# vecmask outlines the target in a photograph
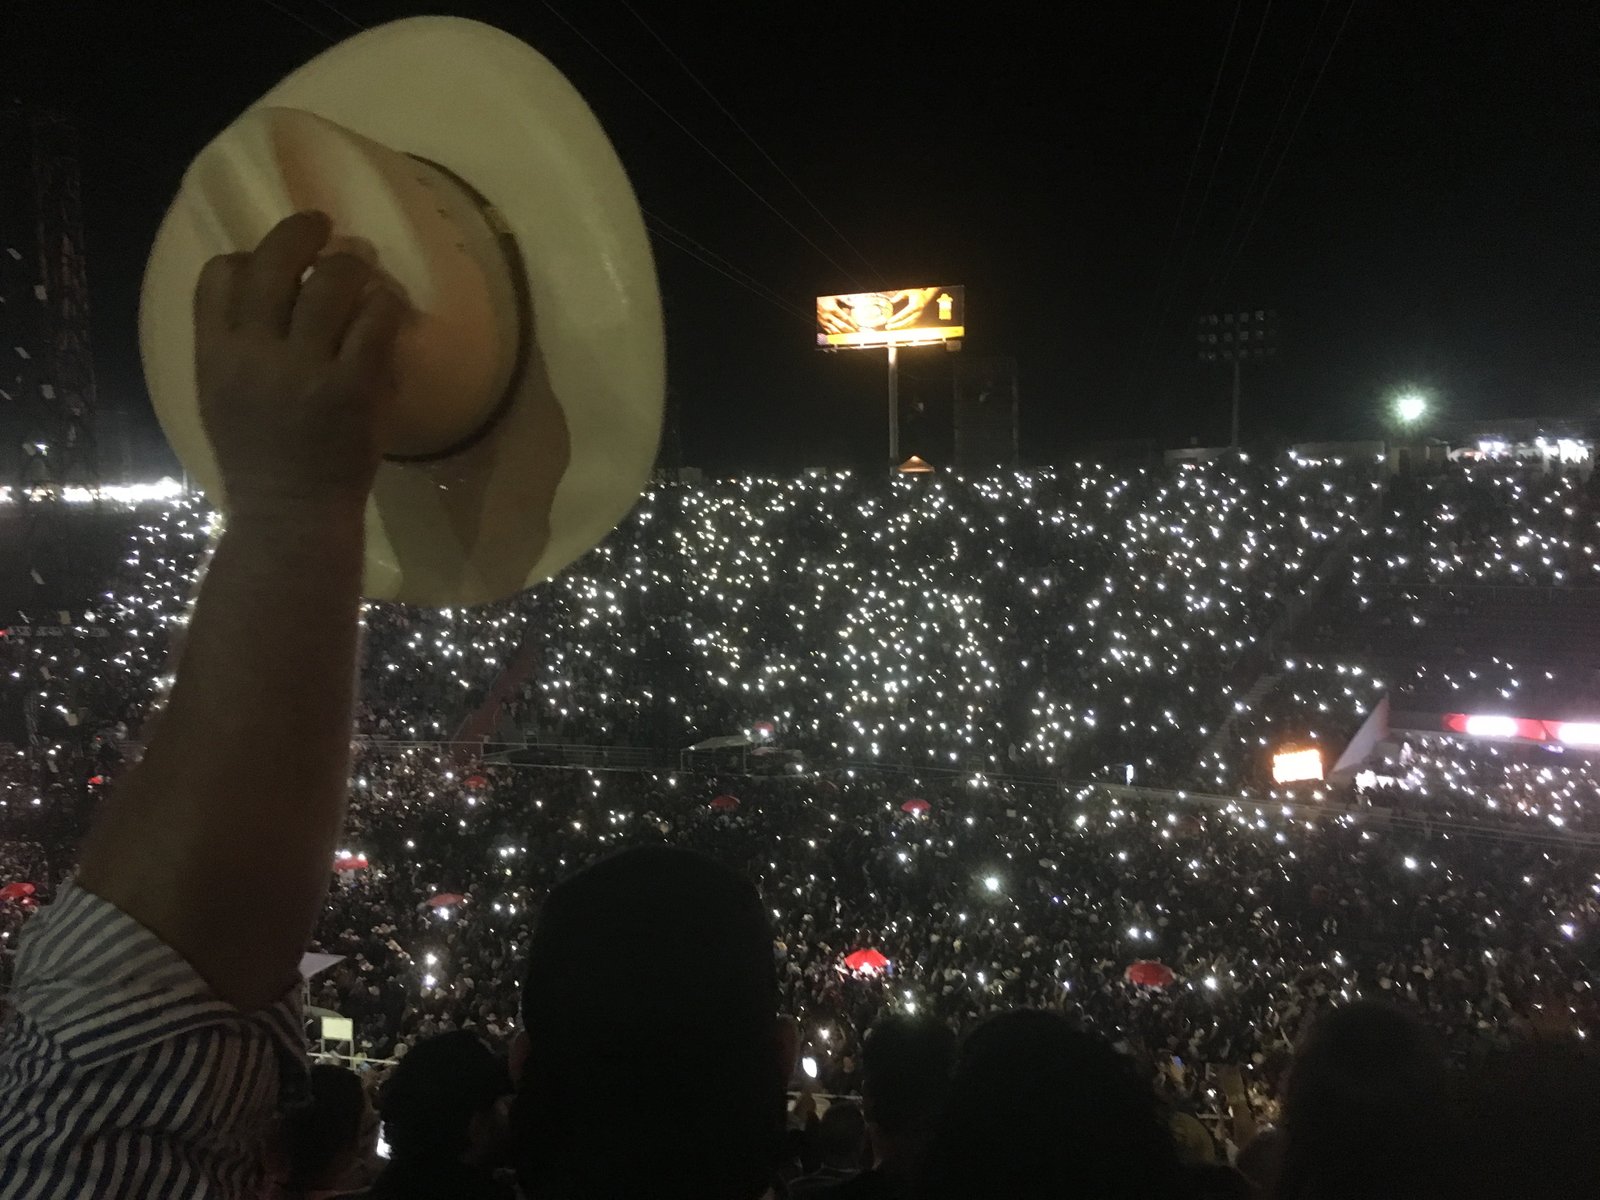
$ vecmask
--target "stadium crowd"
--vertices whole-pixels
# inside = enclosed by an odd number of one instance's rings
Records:
[[[440,612],[371,605],[346,849],[312,948],[342,959],[307,983],[312,1006],[352,1018],[362,1054],[404,1065],[442,1036],[472,1031],[503,1050],[522,1021],[521,963],[552,888],[619,849],[660,844],[699,850],[757,885],[769,909],[781,1006],[798,1024],[796,1139],[786,1167],[796,1197],[853,1174],[872,1113],[870,1029],[989,1029],[996,1056],[1090,1054],[1055,1028],[1005,1023],[1017,1008],[1051,1010],[1117,1049],[1173,1112],[1202,1119],[1195,1162],[1238,1150],[1247,1122],[1276,1118],[1291,1052],[1330,1011],[1386,1001],[1408,1054],[1436,1038],[1438,1062],[1485,1077],[1508,1048],[1535,1033],[1591,1038],[1600,872],[1585,842],[1559,839],[1600,807],[1589,762],[1418,738],[1356,790],[1275,788],[1266,774],[1272,747],[1309,740],[1336,752],[1384,692],[1417,682],[1337,635],[1361,619],[1364,586],[1430,588],[1460,576],[1566,588],[1598,570],[1591,492],[1567,476],[1460,467],[1398,489],[1365,466],[1286,459],[1160,471],[1096,467],[996,481],[871,484],[844,476],[653,490],[611,540],[564,578],[508,604]],[[96,797],[115,783],[161,690],[210,521],[188,500],[138,515],[105,594],[57,636],[0,640],[0,695],[35,740],[0,760],[0,884],[30,881],[38,893],[0,901],[0,946],[59,885]],[[764,723],[786,751],[766,774],[555,769],[485,761],[446,743],[526,642],[539,651],[501,718],[505,740],[676,748]],[[978,1130],[982,1079],[963,1058],[949,1110]],[[1509,824],[1510,837],[1392,819],[1412,813]],[[1224,806],[1117,790],[1127,782],[1235,796]],[[807,1120],[813,1095],[865,1092],[868,1120],[845,1101]],[[1313,576],[1331,562],[1350,576],[1308,598]],[[404,1128],[401,1071],[384,1120]],[[852,970],[845,958],[866,950],[883,964]],[[354,1103],[326,1074],[329,1105]],[[271,754],[271,714],[262,714],[262,754]]]
[[[1585,962],[1600,880],[1585,856],[1536,843],[1462,838],[1431,840],[1357,817],[1307,819],[1302,811],[1256,808],[1160,809],[1096,792],[856,771],[718,781],[704,776],[502,768],[463,777],[436,748],[364,753],[349,838],[370,864],[334,888],[322,948],[353,961],[316,988],[333,1009],[360,1017],[362,1039],[386,1055],[400,1038],[471,1023],[503,1033],[515,1020],[516,993],[484,988],[503,973],[552,883],[621,846],[662,842],[693,847],[739,867],[771,901],[789,1010],[802,1017],[825,1085],[848,1089],[860,1034],[880,1009],[928,1010],[961,1026],[995,1009],[1040,1003],[1080,1012],[1090,1027],[1191,1063],[1265,1063],[1291,1046],[1307,1016],[1332,1000],[1393,993],[1428,1014],[1462,1058],[1536,1017],[1545,981],[1571,1005],[1565,1020],[1587,1030],[1590,980]],[[1147,990],[1124,980],[1127,966],[1156,959],[1180,974],[1170,987]],[[892,966],[863,975],[842,965],[846,954],[877,949]]]

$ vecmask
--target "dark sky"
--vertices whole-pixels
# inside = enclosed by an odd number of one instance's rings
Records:
[[[814,295],[876,284],[962,283],[967,287],[968,354],[1016,357],[1025,459],[1050,462],[1077,441],[1131,437],[1225,439],[1227,379],[1193,362],[1194,316],[1213,307],[1275,307],[1281,315],[1279,359],[1246,375],[1246,435],[1351,436],[1376,430],[1383,397],[1403,383],[1426,385],[1452,414],[1593,414],[1600,397],[1600,8],[1574,0],[1529,5],[1458,0],[1230,0],[1062,6],[1048,17],[1037,4],[776,5],[634,1],[634,9],[760,143],[748,141],[626,6],[613,0],[423,3],[406,0],[229,0],[213,3],[5,0],[2,90],[39,93],[79,118],[96,355],[103,402],[149,416],[135,355],[135,302],[144,253],[185,165],[206,140],[282,75],[355,27],[432,10],[491,20],[536,45],[584,91],[617,145],[645,208],[806,314]],[[817,353],[808,316],[796,316],[657,240],[669,338],[669,375],[686,461],[728,471],[877,463],[882,457],[882,352]],[[951,354],[925,349],[903,356],[908,401],[947,396]],[[582,39],[588,39],[817,245],[809,245]],[[803,188],[821,217],[762,154]]]

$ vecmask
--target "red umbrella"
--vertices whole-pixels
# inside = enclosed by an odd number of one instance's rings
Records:
[[[925,800],[918,798],[914,798],[906,801],[900,806],[902,811],[906,813],[920,816],[925,815],[931,810],[931,805]]]
[[[36,892],[36,887],[33,883],[25,882],[13,882],[0,888],[0,901],[21,900],[34,896]]]
[[[344,854],[336,857],[334,861],[334,871],[351,871],[365,869],[370,865],[366,856],[358,854]]]
[[[489,781],[485,775],[476,773],[466,777],[463,782],[466,787],[472,789],[481,789],[487,786]]]
[[[1129,965],[1125,971],[1125,980],[1139,986],[1163,988],[1172,984],[1176,978],[1175,972],[1169,967],[1159,962],[1147,960],[1140,960]]]
[[[430,907],[439,908],[458,905],[465,901],[465,895],[457,893],[440,893],[431,897],[427,902]]]
[[[89,786],[102,786],[105,782],[105,777],[99,773],[88,778],[87,782]]]
[[[732,795],[723,794],[717,796],[710,801],[709,805],[712,809],[723,812],[731,812],[740,807],[740,801]]]
[[[844,964],[850,971],[860,971],[881,972],[889,966],[889,960],[879,951],[869,948],[865,948],[856,951],[845,957]]]

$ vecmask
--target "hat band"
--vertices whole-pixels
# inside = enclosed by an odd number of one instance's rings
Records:
[[[510,373],[503,394],[479,426],[462,438],[438,451],[413,455],[384,454],[383,461],[402,464],[425,464],[437,462],[462,454],[482,442],[500,423],[512,406],[520,388],[530,355],[532,320],[531,290],[519,244],[498,209],[469,183],[447,167],[419,155],[406,155],[439,172],[460,188],[473,203],[489,227],[503,256],[517,309],[518,342]]]

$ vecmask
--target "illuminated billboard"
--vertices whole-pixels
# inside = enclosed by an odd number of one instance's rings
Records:
[[[823,348],[853,348],[937,344],[964,338],[964,289],[959,286],[934,286],[865,293],[825,296],[817,298],[817,344]]]
[[[1464,734],[1470,737],[1477,737],[1550,743],[1574,747],[1600,747],[1600,721],[1590,720],[1565,721],[1512,717],[1507,715],[1451,713],[1442,717],[1442,728],[1447,732]]]
[[[1320,781],[1323,777],[1323,765],[1321,753],[1318,749],[1284,750],[1274,755],[1272,766],[1273,780],[1278,783],[1309,781]]]

